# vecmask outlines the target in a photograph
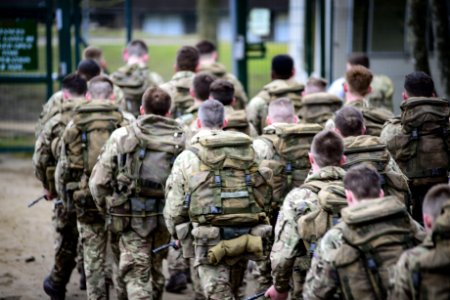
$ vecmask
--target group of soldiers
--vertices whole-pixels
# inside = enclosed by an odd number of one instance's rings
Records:
[[[56,234],[54,264],[42,286],[51,299],[65,299],[66,287],[75,266],[81,274],[80,287],[86,289],[88,299],[109,299],[109,289],[113,285],[118,299],[162,299],[164,290],[180,294],[191,281],[196,300],[244,298],[246,276],[254,276],[259,297],[284,300],[290,295],[291,299],[448,299],[450,295],[450,188],[448,184],[449,154],[449,102],[437,96],[430,76],[422,72],[413,72],[405,77],[401,117],[392,114],[393,84],[387,76],[372,74],[366,54],[354,54],[348,58],[346,76],[335,81],[327,92],[327,81],[311,77],[305,85],[296,81],[293,59],[287,55],[278,55],[272,58],[271,81],[249,102],[240,82],[219,63],[215,45],[208,41],[199,42],[195,47],[183,46],[177,52],[174,76],[167,82],[146,67],[149,56],[146,43],[134,39],[123,52],[126,65],[107,76],[101,49],[88,46],[76,72],[63,78],[62,89],[51,97],[44,106],[36,130],[36,143],[33,163],[36,176],[43,184],[46,199],[54,202],[53,220]],[[164,258],[168,261],[169,277],[166,281],[162,268]]]

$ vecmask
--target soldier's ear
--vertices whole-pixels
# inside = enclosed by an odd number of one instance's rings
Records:
[[[347,82],[344,82],[343,87],[345,93],[348,93],[348,86]]]
[[[267,115],[266,119],[266,123],[267,125],[271,125],[272,124],[272,120],[269,115],[268,117]]]
[[[345,164],[347,160],[346,156],[344,155],[342,155],[342,156],[339,163],[340,163],[341,166]]]
[[[149,59],[149,55],[147,54],[145,54],[141,56],[141,60],[144,62],[147,62]]]
[[[385,190],[381,189],[379,194],[379,198],[383,198],[385,195],[384,191]]]
[[[92,96],[91,96],[90,92],[87,92],[85,95],[85,99],[89,101],[92,100]]]
[[[228,123],[228,119],[224,118],[223,125],[223,127],[221,128],[223,128],[227,127]]]
[[[140,113],[141,115],[145,115],[145,110],[143,106],[141,104],[140,109]]]
[[[402,97],[405,102],[409,97],[408,93],[405,91],[402,92]]]
[[[369,85],[367,92],[367,94],[370,94],[373,90],[374,89],[370,86]]]
[[[200,129],[202,126],[200,118],[197,118],[196,121],[197,128]]]
[[[362,135],[365,135],[366,133],[366,129],[365,124],[362,129]]]
[[[129,57],[128,50],[129,49],[125,49],[123,52],[123,60],[126,62],[128,62]]]
[[[431,216],[429,214],[423,213],[423,218],[424,226],[427,231],[431,231],[433,224],[433,220]]]
[[[345,193],[347,202],[349,206],[356,204],[357,202],[352,191],[345,189]]]
[[[299,123],[299,117],[296,115],[293,116],[293,120],[294,122],[292,123],[297,124]]]
[[[314,157],[312,153],[310,152],[308,152],[309,161],[311,164],[312,166],[315,162]]]

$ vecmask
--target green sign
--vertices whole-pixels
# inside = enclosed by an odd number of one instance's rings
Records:
[[[38,66],[37,51],[37,25],[35,20],[0,20],[0,71],[20,71],[37,70]]]

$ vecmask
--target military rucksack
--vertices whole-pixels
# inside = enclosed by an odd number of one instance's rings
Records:
[[[146,237],[159,225],[166,226],[162,214],[164,206],[164,194],[165,184],[171,170],[174,160],[184,147],[184,138],[182,129],[174,120],[154,115],[149,115],[145,119],[141,119],[126,127],[128,133],[118,151],[115,196],[107,202],[109,221],[109,229],[114,232],[119,233],[131,228],[142,237]]]
[[[321,92],[322,93],[317,93],[305,95],[302,100],[302,107],[299,115],[301,119],[302,123],[316,123],[324,126],[329,119],[333,119],[335,112],[341,108],[343,104],[342,100],[338,97],[334,95],[329,93]]]
[[[317,181],[312,181],[302,185],[301,188],[306,188],[311,190],[318,195],[318,209],[300,217],[297,223],[300,237],[305,245],[305,249],[309,249],[311,255],[313,254],[317,244],[321,237],[332,227],[337,224],[341,216],[341,209],[347,206],[347,202],[344,187],[342,181],[327,182]]]
[[[395,197],[388,197],[377,199],[365,200],[355,205],[341,210],[342,222],[337,225],[342,233],[343,244],[336,250],[333,266],[336,272],[336,276],[340,284],[342,294],[344,299],[386,299],[390,272],[396,263],[402,252],[418,243],[414,237],[415,226],[409,216],[403,203],[399,202]]]
[[[222,130],[229,131],[235,131],[244,133],[248,135],[252,134],[251,133],[250,128],[250,123],[247,118],[246,111],[244,110],[234,110],[226,113],[226,117],[228,122],[226,126]]]
[[[413,294],[413,299],[435,299],[440,300],[449,299],[450,295],[450,233],[450,200],[443,206],[443,213],[437,218],[433,227],[432,238],[433,246],[422,253],[418,252],[417,256],[413,257],[412,265],[410,266],[411,274],[411,279]]]
[[[189,150],[199,158],[201,163],[200,172],[192,175],[189,185],[189,190],[185,200],[185,205],[188,209],[191,221],[201,224],[219,226],[236,226],[249,229],[253,226],[267,221],[264,210],[270,203],[271,189],[268,183],[270,179],[270,171],[259,169],[256,161],[251,138],[242,133],[229,131],[212,131],[211,134],[199,137]]]
[[[366,134],[374,136],[380,136],[383,127],[386,121],[394,117],[394,114],[386,109],[382,108],[362,108],[361,111],[364,117],[366,130]]]
[[[35,137],[37,138],[42,131],[47,121],[49,121],[52,117],[58,113],[59,113],[59,108],[60,104],[64,101],[63,96],[63,92],[61,91],[57,91],[59,92],[54,93],[51,97],[43,106],[43,108],[39,116],[35,129]]]
[[[280,205],[289,191],[293,188],[302,185],[308,174],[311,168],[308,154],[313,139],[316,134],[322,130],[321,126],[317,124],[277,124],[265,128],[264,132],[260,139],[268,143],[274,149],[276,154],[274,158],[270,160],[263,160],[260,165],[271,169],[273,173],[272,181],[273,183],[273,203]]]
[[[393,109],[392,100],[394,92],[394,86],[392,80],[388,77],[384,75],[374,75],[371,83],[372,91],[366,97],[370,108],[383,108],[392,111]]]
[[[302,93],[304,89],[304,85],[299,83],[289,83],[285,80],[277,80],[265,86],[265,89],[268,93],[270,97],[268,102],[275,100],[279,98],[285,97],[291,100],[292,104],[293,104],[297,115],[299,115],[301,110],[302,104]]]
[[[345,137],[344,142],[345,147],[344,152],[346,157],[346,161],[342,167],[347,170],[356,165],[364,164],[373,166],[381,176],[382,182],[382,187],[387,196],[394,195],[409,207],[410,197],[409,189],[407,183],[402,174],[396,172],[389,168],[388,167],[391,157],[385,144],[381,143],[380,139],[374,136],[362,135],[363,136],[351,137]]]
[[[139,111],[142,101],[142,97],[146,89],[153,84],[150,80],[148,70],[149,69],[140,67],[137,63],[132,65],[127,65],[122,67],[111,75],[111,78],[115,85],[119,86],[122,90],[124,94],[126,109],[136,117],[139,115]]]
[[[172,114],[173,118],[178,118],[185,114],[189,112],[189,108],[191,108],[194,104],[195,100],[194,99],[190,94],[190,85],[186,85],[186,82],[177,82],[175,86],[176,90],[175,94],[172,99],[173,103],[173,109]]]
[[[447,100],[436,98],[410,98],[401,104],[402,114],[401,118],[402,128],[402,132],[390,140],[387,147],[406,176],[415,183],[425,179],[433,178],[442,179],[447,177],[450,160],[449,157],[449,104]]]

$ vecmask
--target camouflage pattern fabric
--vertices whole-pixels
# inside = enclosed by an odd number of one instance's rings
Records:
[[[163,89],[170,95],[172,100],[171,105],[171,109],[172,117],[176,118],[180,117],[174,114],[175,110],[178,114],[178,107],[177,109],[178,103],[179,93],[177,89],[181,88],[189,90],[192,86],[193,81],[195,73],[188,71],[177,71],[173,76],[170,81],[160,85],[159,87]],[[184,110],[180,116],[185,114]],[[192,97],[192,106],[194,102]]]
[[[367,97],[369,107],[378,108],[384,108],[390,111],[393,111],[393,95],[395,90],[394,85],[392,81],[388,76],[384,75],[374,75],[371,83],[372,91]]]
[[[399,116],[388,120],[384,125],[382,131],[380,135],[380,139],[382,143],[387,144],[392,138],[400,133],[401,133],[401,121]]]
[[[57,113],[57,107],[63,100],[63,93],[62,91],[58,91],[51,96],[43,106],[42,110],[39,116],[38,121],[36,125],[35,132],[35,137],[37,138],[40,134],[48,120],[52,117]]]

